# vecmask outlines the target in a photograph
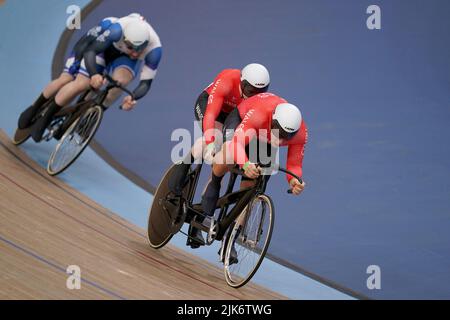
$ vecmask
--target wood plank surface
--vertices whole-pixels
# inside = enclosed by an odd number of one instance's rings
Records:
[[[226,299],[287,299],[283,296],[251,283],[240,289],[233,289],[226,284],[222,270],[204,260],[192,255],[169,244],[161,250],[152,249],[148,244],[144,230],[124,220],[58,179],[47,175],[44,169],[34,162],[19,148],[13,145],[4,132],[0,131],[0,299]],[[69,265],[78,265],[81,269],[81,290],[69,290],[66,286],[67,277],[66,270]]]

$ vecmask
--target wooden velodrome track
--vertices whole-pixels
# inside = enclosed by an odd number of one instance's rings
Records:
[[[145,232],[114,214],[56,178],[49,177],[43,169],[18,148],[13,145],[6,134],[0,130],[0,299],[286,299],[282,296],[252,283],[240,289],[233,289],[226,285],[222,270],[169,244],[161,250],[153,250],[147,243]],[[66,286],[67,275],[66,270],[69,265],[78,265],[81,269],[81,289],[69,290]]]

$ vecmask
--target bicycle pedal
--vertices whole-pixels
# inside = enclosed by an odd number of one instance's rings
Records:
[[[197,241],[193,240],[191,240],[189,239],[187,243],[186,244],[186,245],[192,247],[190,248],[195,249],[205,245],[205,243],[201,243]]]
[[[41,141],[45,141],[47,142],[51,140],[52,139],[52,135],[49,133],[47,134],[46,134],[42,137]]]
[[[161,201],[164,200],[172,204],[173,205],[178,205],[180,200],[180,197],[172,194],[173,193],[169,193],[166,197],[165,199],[161,199]]]
[[[190,248],[195,249],[205,245],[205,242],[202,240],[201,242],[200,239],[190,237],[189,235],[186,242],[186,245],[192,247]]]
[[[253,240],[248,240],[244,242],[249,245],[251,248],[255,248],[257,245],[257,241]]]
[[[219,262],[224,262],[225,254],[225,249],[227,241],[227,237],[224,237],[222,240],[221,246],[218,252],[219,256]]]
[[[215,220],[214,218],[211,218],[210,226],[207,237],[207,243],[210,244],[214,241],[217,235],[218,231],[218,225]]]
[[[46,141],[50,141],[50,140],[55,137],[55,134],[59,128],[58,126],[53,126],[48,129],[48,134],[47,134],[42,138],[45,139]]]
[[[74,139],[76,143],[76,144],[81,145],[83,143],[82,139],[80,139],[74,138]]]

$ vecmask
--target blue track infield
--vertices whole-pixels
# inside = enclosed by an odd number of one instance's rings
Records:
[[[53,55],[67,18],[66,9],[69,5],[76,4],[83,8],[89,1],[66,1],[54,0],[36,1],[26,0],[21,2],[7,1],[0,9],[0,28],[8,31],[8,26],[15,25],[13,32],[5,32],[0,49],[0,68],[4,77],[0,84],[0,125],[11,137],[14,132],[17,118],[22,109],[29,105],[50,79],[50,73]],[[119,214],[126,219],[142,227],[146,224],[148,209],[151,204],[152,198],[150,194],[135,185],[111,168],[90,149],[88,148],[72,167],[59,178],[107,208]],[[349,296],[271,261],[266,259],[255,277],[254,281],[294,299],[349,299]],[[40,165],[45,166],[55,144],[53,142],[36,144],[30,141],[24,144],[21,148]],[[216,246],[191,252],[221,266],[217,261]],[[183,236],[174,237],[173,243],[181,248],[185,248]],[[117,111],[110,110],[107,114]]]
[[[275,199],[277,219],[269,253],[372,298],[450,298],[450,156],[448,124],[450,120],[450,45],[448,41],[450,2],[445,0],[422,1],[418,0],[376,1],[381,9],[381,30],[368,30],[366,9],[374,3],[368,0],[238,1],[166,1],[109,0],[101,3],[82,27],[87,28],[106,16],[116,16],[139,10],[147,18],[161,37],[164,51],[157,77],[149,94],[132,113],[124,114],[116,110],[108,113],[97,140],[116,160],[151,184],[156,185],[170,161],[171,148],[177,143],[169,140],[175,128],[193,129],[193,105],[199,93],[222,68],[238,68],[255,61],[265,64],[271,71],[271,90],[301,107],[303,115],[309,126],[309,142],[305,152],[304,175],[308,188],[299,199],[285,195],[286,183],[283,177],[272,178],[268,192]],[[382,273],[382,290],[369,290],[366,285],[369,265],[379,265]]]

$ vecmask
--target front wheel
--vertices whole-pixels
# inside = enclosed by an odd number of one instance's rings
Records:
[[[224,270],[226,281],[231,287],[238,288],[246,284],[253,276],[257,271],[263,260],[269,246],[272,234],[274,222],[274,208],[272,200],[269,196],[263,194],[255,197],[237,219],[230,234],[227,244],[224,262]]]
[[[62,172],[70,166],[81,154],[87,146],[94,136],[101,122],[103,115],[103,110],[99,105],[86,110],[78,119],[74,121],[70,127],[66,131],[61,138],[49,159],[47,169],[48,174],[53,176]]]

